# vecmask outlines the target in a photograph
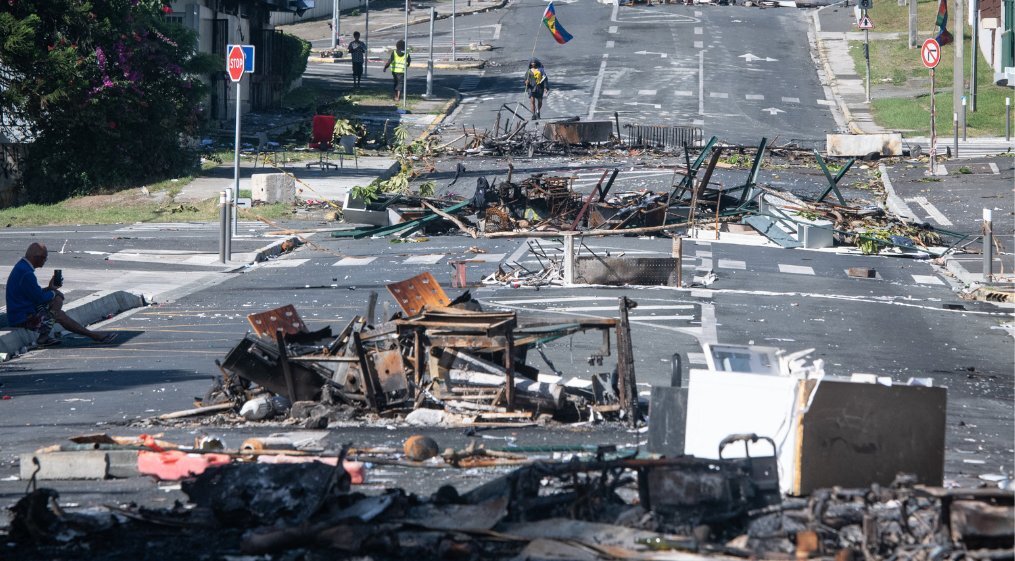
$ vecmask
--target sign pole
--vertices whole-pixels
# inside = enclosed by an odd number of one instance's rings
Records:
[[[452,0],[452,12],[451,19],[452,35],[451,48],[452,46],[451,59],[452,61],[456,61],[456,0]]]
[[[935,70],[932,66],[929,71],[930,72],[931,94],[931,118],[930,129],[931,133],[930,148],[929,169],[932,176],[936,175],[936,147],[937,143],[936,132],[936,100],[935,77]]]
[[[865,35],[864,50],[866,69],[866,102],[870,104],[871,98],[871,70],[869,48],[869,30],[865,28],[864,33]],[[866,17],[866,10],[864,13],[864,17]]]
[[[240,157],[241,117],[241,83],[237,80],[236,87],[235,136],[234,140],[235,144],[234,155],[234,179],[231,196],[231,201],[230,220],[231,226],[230,230],[232,235],[236,235],[237,224],[235,202],[239,194],[240,168]]]
[[[337,24],[337,14],[340,9],[340,0],[332,0],[332,22],[331,20],[332,27],[331,40],[330,47],[333,52],[336,48],[338,31]]]

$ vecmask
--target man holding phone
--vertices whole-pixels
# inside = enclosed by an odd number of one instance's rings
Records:
[[[47,287],[43,288],[39,285],[35,271],[44,265],[48,257],[48,250],[44,244],[32,243],[28,248],[24,257],[13,267],[7,281],[5,294],[8,320],[9,325],[38,332],[37,346],[44,347],[60,344],[60,339],[53,337],[51,333],[54,323],[58,323],[68,331],[90,338],[98,343],[112,343],[115,339],[117,334],[92,331],[81,325],[62,311],[64,296],[59,290],[63,282],[61,270],[56,270]]]

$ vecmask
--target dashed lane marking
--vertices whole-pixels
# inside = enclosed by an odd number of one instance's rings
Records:
[[[919,284],[938,285],[943,285],[945,284],[941,279],[936,276],[930,275],[912,275],[914,282]]]
[[[345,257],[337,262],[332,266],[362,266],[367,265],[377,259],[377,256],[365,257],[353,257]]]
[[[807,275],[814,275],[815,273],[812,267],[806,266],[783,264],[778,264],[779,272],[785,273]]]
[[[746,270],[746,265],[745,261],[740,260],[720,259],[718,261],[718,267],[726,269],[733,269]]]
[[[423,255],[411,256],[404,260],[401,264],[436,264],[446,256],[443,254],[425,254]]]

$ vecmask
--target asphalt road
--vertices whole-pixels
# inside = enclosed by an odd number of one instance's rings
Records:
[[[700,240],[685,243],[684,279],[716,275],[714,283],[692,288],[543,288],[476,287],[473,292],[486,308],[516,310],[525,317],[614,316],[618,297],[626,296],[641,304],[631,315],[638,382],[647,385],[668,383],[671,355],[679,352],[693,368],[703,364],[700,343],[712,341],[814,350],[830,374],[875,373],[903,383],[911,377],[928,377],[949,388],[946,478],[963,484],[975,483],[977,474],[1013,473],[1013,371],[1010,313],[991,305],[960,300],[947,278],[929,261],[837,251],[784,250],[756,239],[741,245]],[[128,270],[145,271],[179,287],[184,274],[214,275],[214,282],[191,284],[186,295],[115,318],[102,327],[123,334],[114,347],[96,347],[72,338],[63,347],[36,351],[0,366],[3,390],[14,399],[3,401],[0,497],[10,503],[24,491],[24,481],[11,481],[16,455],[82,433],[102,431],[119,434],[165,431],[167,438],[184,441],[205,433],[221,435],[233,446],[247,437],[287,429],[276,425],[150,427],[141,422],[152,415],[187,408],[208,390],[220,360],[248,329],[246,314],[293,303],[311,328],[338,326],[364,309],[370,290],[381,294],[380,310],[389,315],[397,309],[383,285],[429,270],[450,293],[451,260],[468,258],[467,279],[474,284],[507,261],[533,262],[524,240],[474,240],[460,235],[434,236],[420,243],[336,239],[317,234],[312,244],[271,263],[229,272],[190,265],[131,261]],[[467,95],[449,126],[491,127],[498,107],[521,100],[521,76],[534,42],[554,84],[544,115],[602,118],[623,110],[622,122],[698,126],[731,142],[755,144],[763,135],[780,142],[817,143],[836,128],[808,51],[804,11],[668,5],[617,9],[607,5],[558,2],[558,15],[576,39],[563,47],[552,43],[537,23],[543,3],[524,0],[499,11],[462,18],[459,30],[473,26],[491,34],[490,66],[479,73],[439,73],[439,80]],[[212,227],[188,226],[175,229],[140,227],[44,229],[36,233],[5,231],[1,258],[12,264],[30,239],[48,239],[52,251],[68,240],[49,265],[123,275],[111,254],[143,251],[216,251]],[[588,192],[603,168],[623,164],[617,189],[667,188],[674,162],[615,153],[612,159],[542,158],[514,160],[516,178],[537,172],[578,174],[578,190]],[[522,429],[489,433],[522,444],[573,443],[638,444],[646,437],[611,425]],[[179,493],[144,480],[118,482],[57,484],[63,495],[84,502],[115,498],[168,505]],[[457,159],[440,161],[435,175],[441,191],[469,195],[478,175],[505,175],[508,159],[465,158],[466,176],[451,186]],[[584,377],[597,370],[586,359],[598,340],[578,336],[548,345],[547,356],[564,375]],[[379,426],[346,425],[331,430],[330,441],[394,447],[415,430],[392,421]],[[669,255],[672,241],[660,237],[586,240],[592,251],[636,255]],[[824,183],[815,169],[764,169],[761,181],[812,196]],[[429,478],[377,467],[373,484],[432,490]],[[439,479],[468,487],[493,474],[444,470]],[[460,431],[428,429],[442,445],[460,446],[469,439]],[[315,65],[309,72],[319,81],[339,79],[340,65]],[[850,187],[843,192],[854,204],[873,204],[873,194]],[[848,267],[872,267],[876,279],[848,278]],[[743,179],[743,170],[724,170],[716,176],[728,186]],[[410,87],[422,88],[422,75],[412,74]],[[253,238],[251,248],[267,243]],[[374,72],[370,80],[388,80]]]

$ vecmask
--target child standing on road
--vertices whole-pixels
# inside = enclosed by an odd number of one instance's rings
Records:
[[[531,59],[525,78],[525,88],[530,100],[530,109],[535,120],[541,119],[540,114],[544,95],[549,94],[549,85],[547,76],[544,68],[538,59]]]
[[[357,31],[353,33],[354,40],[348,44],[348,51],[351,55],[353,79],[353,86],[357,88],[360,86],[367,49],[366,43],[360,40],[360,33]]]
[[[390,65],[394,82],[394,100],[397,104],[401,99],[403,84],[403,80],[406,72],[411,63],[411,57],[406,51],[404,40],[399,39],[396,44],[395,50],[391,52],[389,59],[382,70],[386,71]]]

